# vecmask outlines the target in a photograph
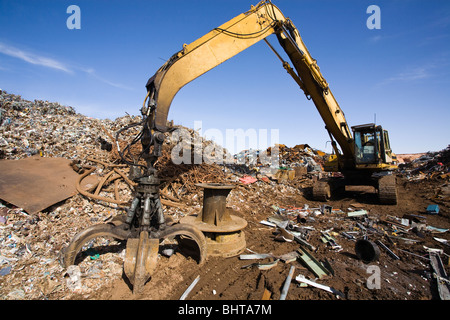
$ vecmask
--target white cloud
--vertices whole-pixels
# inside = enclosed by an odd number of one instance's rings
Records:
[[[378,35],[374,36],[373,36],[369,38],[369,42],[374,43],[379,42],[382,38],[382,36]]]
[[[39,65],[50,68],[66,72],[67,73],[72,73],[68,66],[61,62],[54,59],[42,56],[37,55],[32,53],[21,50],[17,48],[0,43],[0,53],[23,60],[24,61],[35,65]]]
[[[86,68],[81,70],[83,71],[89,75],[102,82],[109,85],[120,89],[131,90],[133,89],[131,88],[126,86],[118,83],[112,82],[99,76],[93,68]]]
[[[17,48],[0,42],[0,53],[10,56],[35,65],[38,65],[58,70],[71,74],[74,74],[74,70],[80,70],[85,73],[99,81],[116,88],[128,90],[132,90],[132,89],[124,85],[118,83],[112,82],[98,75],[93,68],[85,68],[70,66],[59,61],[51,58],[39,55],[19,49]]]
[[[420,80],[430,78],[434,76],[433,70],[437,67],[432,64],[427,64],[427,65],[415,67],[407,71],[398,73],[384,80],[380,85],[388,84],[394,82],[408,82]]]
[[[430,69],[430,67],[419,67],[412,69],[409,71],[400,73],[388,79],[390,81],[410,81],[428,78],[429,77],[431,76]]]

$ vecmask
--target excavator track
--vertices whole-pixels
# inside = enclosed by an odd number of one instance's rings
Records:
[[[331,189],[329,184],[328,181],[324,180],[318,180],[313,186],[313,199],[317,201],[326,201],[330,199],[331,197]]]
[[[397,192],[396,179],[395,175],[387,175],[389,176],[384,176],[379,179],[378,184],[378,192],[379,200],[381,204],[391,204],[389,205],[397,204]]]

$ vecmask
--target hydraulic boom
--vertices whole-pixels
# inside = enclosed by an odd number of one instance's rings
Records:
[[[282,62],[283,66],[303,91],[307,98],[313,101],[324,122],[331,139],[334,153],[324,167],[326,171],[343,173],[346,178],[339,181],[326,180],[318,183],[314,193],[317,200],[325,200],[329,198],[332,190],[349,184],[358,185],[372,185],[380,191],[379,180],[390,173],[396,168],[394,155],[390,149],[387,131],[372,124],[354,127],[350,130],[343,112],[331,91],[317,64],[303,42],[298,30],[290,19],[285,17],[281,11],[268,0],[263,0],[246,12],[241,14],[188,45],[184,45],[183,49],[173,55],[146,83],[147,95],[142,112],[147,119],[147,126],[156,138],[159,133],[167,131],[166,124],[171,103],[178,91],[188,83],[215,67],[258,42],[264,39]],[[290,63],[283,60],[266,38],[274,33],[289,58]],[[147,155],[150,168],[159,155],[158,139],[147,139],[144,146],[149,143],[155,145],[152,153]],[[396,193],[389,188],[390,193],[379,198],[386,203],[396,203]],[[396,179],[388,178],[391,184]]]

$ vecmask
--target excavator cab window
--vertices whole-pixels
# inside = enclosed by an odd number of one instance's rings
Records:
[[[388,131],[384,130],[383,131],[383,144],[384,148],[383,157],[383,162],[386,163],[392,163],[393,159],[392,158],[392,151],[390,145],[389,136]]]
[[[379,127],[375,127],[374,125],[353,126],[354,134],[355,158],[357,164],[366,164],[377,163],[380,158],[380,152],[384,153],[385,146],[383,141],[386,141],[382,135],[383,130]]]
[[[386,151],[391,151],[389,139],[388,132],[385,130],[383,130],[384,138],[384,142]]]
[[[354,136],[355,142],[355,147],[356,163],[374,163],[376,158],[375,155],[376,145],[375,140],[376,140],[374,132],[365,132],[357,131]]]

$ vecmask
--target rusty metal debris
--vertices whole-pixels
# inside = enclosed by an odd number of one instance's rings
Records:
[[[226,199],[229,193],[234,186],[230,185],[215,184],[210,183],[208,184],[199,184],[198,186],[204,188],[204,193],[203,208],[199,214],[185,217],[180,222],[192,225],[196,227],[204,233],[206,237],[208,249],[208,255],[215,256],[229,257],[237,255],[244,251],[246,245],[244,232],[242,231],[247,225],[246,220],[235,215],[232,210],[226,207]]]
[[[76,187],[78,192],[83,195],[87,197],[93,199],[113,203],[121,205],[125,205],[128,203],[128,199],[126,200],[121,200],[118,193],[118,185],[119,184],[115,183],[114,198],[109,198],[104,196],[100,196],[99,194],[103,187],[107,182],[110,183],[114,181],[119,178],[123,178],[124,176],[120,171],[115,168],[108,173],[99,181],[93,184],[91,188],[95,188],[95,193],[90,193],[89,191],[82,187],[82,183],[83,179],[87,177],[97,169],[94,167],[85,167],[86,171],[81,175],[77,181]],[[134,187],[134,182],[130,187]],[[127,179],[124,180],[128,182]],[[117,173],[114,175],[112,174]]]
[[[29,214],[34,214],[47,208],[76,194],[75,183],[79,175],[70,167],[71,161],[63,158],[43,158],[39,156],[35,156],[24,159],[14,160],[0,160],[0,198],[3,200],[22,208]]]
[[[450,282],[439,254],[430,251],[429,255],[430,263],[432,267],[434,276],[436,278],[438,289],[439,297],[443,300],[450,300]]]

